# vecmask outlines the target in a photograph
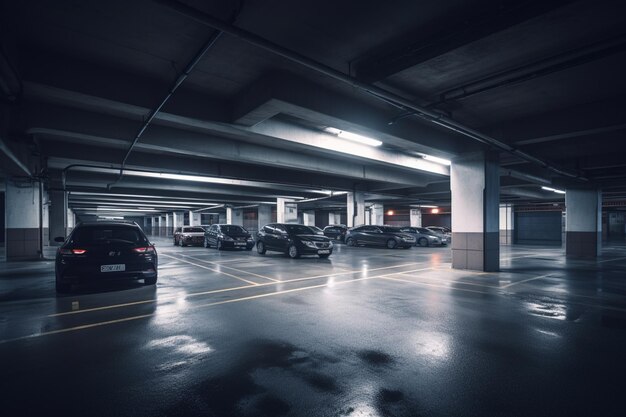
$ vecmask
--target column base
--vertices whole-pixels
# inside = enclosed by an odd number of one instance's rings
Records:
[[[38,259],[40,257],[39,248],[39,228],[6,228],[6,257],[7,261],[14,261]]]
[[[569,258],[578,258],[591,259],[599,257],[599,242],[601,242],[601,232],[580,232],[568,231],[566,234],[566,256]]]
[[[452,268],[457,269],[464,269],[491,272],[499,271],[499,232],[491,232],[485,233],[473,232],[453,232],[452,241]]]

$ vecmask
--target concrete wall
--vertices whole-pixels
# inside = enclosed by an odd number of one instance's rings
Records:
[[[26,260],[39,258],[40,252],[39,229],[39,212],[40,208],[39,189],[39,184],[18,184],[11,181],[6,181],[6,211],[5,215],[6,221],[6,256],[8,261],[17,260]]]

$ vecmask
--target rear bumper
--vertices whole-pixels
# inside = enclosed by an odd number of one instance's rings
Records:
[[[180,238],[181,242],[182,242],[187,245],[204,245],[204,237],[202,236],[193,236],[191,237],[182,237]]]
[[[57,280],[62,283],[97,282],[120,280],[137,280],[148,279],[157,277],[158,273],[156,265],[149,264],[133,266],[130,270],[119,272],[100,272],[99,267],[87,266],[78,266],[68,265],[63,268],[57,268]]]

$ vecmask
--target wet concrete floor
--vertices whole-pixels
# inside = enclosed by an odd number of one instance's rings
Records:
[[[156,287],[130,283],[77,287],[71,295],[55,296],[53,262],[0,263],[0,411],[1,415],[166,416],[488,416],[623,415],[626,368],[626,245],[605,246],[602,257],[596,261],[565,260],[562,248],[502,247],[501,273],[480,273],[450,269],[450,248],[414,248],[407,250],[338,247],[330,260],[308,257],[293,261],[276,252],[263,256],[253,252],[171,246],[171,240],[155,239],[160,256],[159,281]]]

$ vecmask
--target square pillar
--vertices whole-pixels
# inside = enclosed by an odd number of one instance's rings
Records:
[[[601,191],[594,189],[575,189],[567,188],[565,197],[566,211],[566,256],[570,258],[595,258],[600,256],[602,236],[602,198]]]
[[[510,245],[513,243],[514,221],[514,210],[513,205],[509,204],[501,204],[499,210],[499,224],[500,245]]]
[[[5,202],[6,236],[6,257],[7,261],[13,261],[35,259],[40,257],[39,217],[41,208],[39,194],[39,183],[29,184],[15,183],[8,180],[6,182]]]
[[[50,191],[49,195],[50,199],[49,212],[49,225],[50,245],[55,246],[60,246],[62,243],[54,242],[55,237],[67,237],[67,192],[63,191]]]
[[[165,216],[165,226],[166,236],[173,236],[173,213],[167,213]]]
[[[383,204],[378,204],[378,203],[370,206],[370,221],[372,225],[383,225],[384,223],[384,208]]]
[[[291,201],[283,198],[277,198],[277,223],[297,223],[298,218],[297,209],[297,203]]]
[[[272,206],[267,204],[260,204],[258,207],[258,229],[256,230],[261,230],[261,228],[268,224],[272,222]]]
[[[490,153],[478,152],[456,158],[452,161],[450,182],[451,186],[452,208],[452,267],[458,269],[466,269],[482,271],[499,271],[499,166],[497,153]]]
[[[420,209],[410,209],[410,226],[413,227],[422,227],[422,213]]]
[[[354,227],[365,224],[365,207],[364,196],[363,192],[347,192],[347,227]]]
[[[309,226],[315,226],[315,211],[307,211],[303,212],[303,224]]]
[[[189,226],[200,226],[201,224],[201,215],[202,214],[191,211],[189,211]]]

